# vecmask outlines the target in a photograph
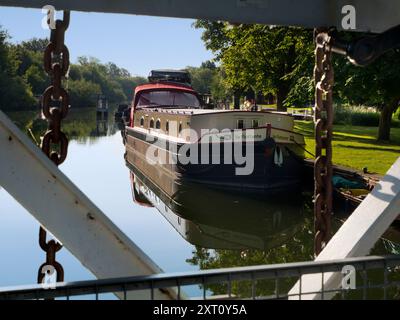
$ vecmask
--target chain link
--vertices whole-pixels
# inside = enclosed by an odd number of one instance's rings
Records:
[[[62,80],[67,77],[69,66],[69,52],[64,43],[65,32],[69,25],[70,15],[70,11],[64,11],[63,16],[63,20],[56,20],[55,29],[51,30],[50,42],[46,48],[44,54],[44,68],[46,72],[51,78],[51,84],[45,91],[42,97],[42,112],[44,116],[48,121],[48,129],[43,137],[41,147],[42,151],[58,166],[64,162],[67,156],[68,148],[68,140],[66,135],[61,130],[61,122],[67,116],[69,109],[69,97],[68,93],[62,86]],[[39,267],[37,279],[38,283],[42,283],[45,276],[49,269],[44,267],[52,266],[56,272],[56,281],[61,283],[64,279],[64,271],[62,265],[56,261],[56,254],[63,246],[54,239],[47,242],[47,231],[42,227],[40,227],[39,234],[39,242],[40,246],[46,253],[46,261]]]
[[[316,256],[320,253],[330,239],[331,235],[332,192],[332,138],[333,116],[333,92],[334,74],[332,65],[331,38],[326,30],[315,30],[315,43],[316,41],[314,74],[315,84],[315,114],[314,118],[315,126],[315,135],[316,147],[315,154],[316,158],[314,166],[314,176],[315,180],[314,201],[315,228],[314,251]]]

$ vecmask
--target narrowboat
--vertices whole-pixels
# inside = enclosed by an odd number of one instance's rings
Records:
[[[163,175],[172,177],[176,181],[189,181],[219,188],[244,191],[281,192],[300,186],[302,178],[305,140],[301,134],[294,132],[294,118],[287,113],[268,110],[255,111],[208,109],[203,108],[199,94],[191,87],[189,74],[184,71],[159,70],[150,72],[149,83],[136,87],[130,110],[130,118],[125,130],[126,160],[154,180]]]

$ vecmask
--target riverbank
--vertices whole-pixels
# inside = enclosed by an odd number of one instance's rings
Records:
[[[394,162],[400,155],[400,128],[391,128],[391,142],[381,142],[376,140],[378,129],[377,127],[351,126],[342,125],[334,125],[334,134],[332,143],[333,147],[333,163],[345,166],[360,170],[366,166],[370,172],[385,174]],[[315,150],[314,131],[314,127],[312,121],[295,121],[295,127],[296,131],[304,135],[306,142],[306,150],[314,154]],[[311,157],[308,153],[306,156]]]

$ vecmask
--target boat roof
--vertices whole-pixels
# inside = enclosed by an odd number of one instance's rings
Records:
[[[185,108],[167,108],[147,107],[140,110],[146,110],[150,111],[170,113],[177,114],[187,114],[192,116],[209,114],[228,113],[236,113],[245,115],[258,114],[258,115],[271,113],[274,114],[279,114],[283,116],[287,116],[291,117],[293,116],[285,112],[273,110],[252,111],[233,109],[223,110],[225,109],[207,109]]]
[[[135,95],[140,92],[144,91],[161,90],[174,90],[183,91],[195,94],[197,94],[196,92],[191,86],[180,83],[162,81],[162,82],[149,83],[137,86],[135,89]]]

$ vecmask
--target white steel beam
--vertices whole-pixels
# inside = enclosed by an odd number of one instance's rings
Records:
[[[398,159],[384,177],[342,226],[315,260],[316,261],[322,261],[364,256],[368,255],[375,244],[388,228],[391,224],[400,214],[400,157]],[[298,293],[303,292],[301,299],[331,299],[334,295],[325,293],[323,297],[319,294],[305,294],[308,292],[319,292],[322,288],[322,274],[310,274],[302,277],[292,289],[289,293],[294,295],[292,299],[298,299]],[[323,278],[324,290],[329,290],[338,289],[341,285],[341,281],[344,276],[340,273],[325,273]]]
[[[54,5],[57,10],[66,9],[78,11],[133,14],[169,17],[218,20],[240,23],[258,23],[272,25],[280,25],[301,26],[310,28],[317,27],[327,27],[334,26],[342,30],[342,21],[348,11],[343,10],[344,6],[353,6],[356,14],[356,31],[382,32],[400,23],[400,1],[396,0],[216,0],[85,0],[17,0],[0,0],[0,6],[24,7],[29,8],[40,8],[49,4]]]
[[[126,276],[147,275],[163,272],[160,268],[130,239],[101,212],[37,147],[0,111],[0,185],[34,216],[41,224],[63,243],[66,248],[86,267],[98,278],[109,278]],[[165,293],[155,289],[154,298],[169,299],[175,297],[173,290]],[[128,294],[128,298],[140,298],[149,299],[151,294],[147,291],[136,294]]]

